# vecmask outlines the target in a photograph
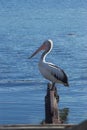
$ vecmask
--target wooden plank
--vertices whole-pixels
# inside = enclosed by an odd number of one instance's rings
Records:
[[[53,130],[65,130],[67,127],[67,130],[69,130],[69,128],[71,128],[75,125],[69,124],[64,124],[60,125],[62,124],[58,125],[49,124],[51,125],[48,124],[44,125],[30,125],[24,124],[26,125],[22,124],[19,124],[21,125],[0,125],[0,130],[50,130],[48,129]]]
[[[22,124],[18,125],[20,124],[16,125],[17,124],[13,125],[0,125],[0,130],[50,130],[48,129],[53,130],[87,130],[87,120],[84,121],[77,125],[71,124],[54,124],[56,125],[52,124],[38,125],[34,125]]]

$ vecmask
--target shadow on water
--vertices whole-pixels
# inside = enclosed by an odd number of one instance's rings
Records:
[[[22,80],[0,80],[0,85],[8,85],[6,86],[11,85],[23,86],[21,85],[25,86],[23,85],[30,85],[28,86],[35,85],[42,85],[46,83],[44,81],[30,80],[24,80],[20,79]]]
[[[24,91],[45,91],[46,89],[45,90],[46,86],[45,88],[46,84],[44,81],[37,80],[39,81],[33,80],[25,80],[19,79],[21,80],[0,80],[0,91],[2,92],[6,91],[4,92],[8,91],[6,92],[15,91],[21,91],[19,92]]]

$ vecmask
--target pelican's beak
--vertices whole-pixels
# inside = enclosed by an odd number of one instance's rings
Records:
[[[46,44],[45,46],[44,44],[40,46],[29,58],[30,59],[34,56],[39,52],[42,50],[45,50],[46,48]]]

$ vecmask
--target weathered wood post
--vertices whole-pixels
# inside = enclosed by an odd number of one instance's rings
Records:
[[[45,97],[45,123],[52,124],[60,124],[61,123],[59,113],[58,107],[59,97],[57,94],[57,89],[55,86],[53,91],[52,89],[51,91],[51,86],[52,88],[51,84],[48,84],[47,89],[47,95]]]

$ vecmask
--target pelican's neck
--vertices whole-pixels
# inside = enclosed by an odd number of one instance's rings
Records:
[[[45,41],[49,43],[45,51],[42,53],[40,61],[42,62],[46,62],[45,59],[48,53],[50,53],[50,51],[51,51],[53,47],[53,43],[52,40],[46,40],[48,41]]]
[[[41,59],[39,59],[43,62],[47,62],[45,60],[47,55],[49,54],[52,48],[48,48],[50,49],[44,51],[41,56]]]

